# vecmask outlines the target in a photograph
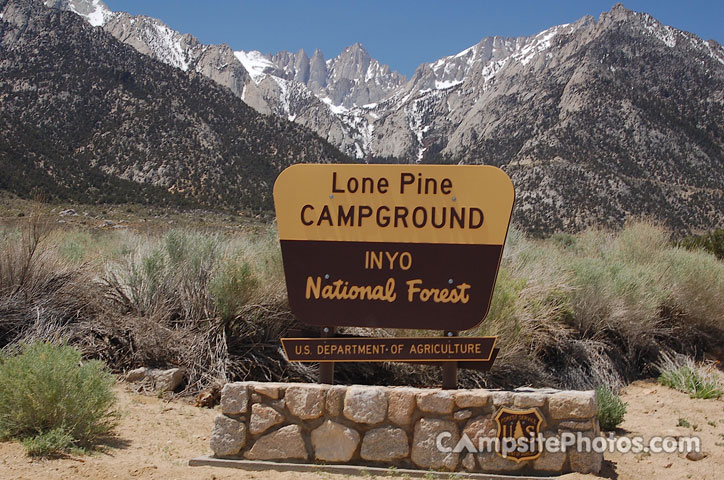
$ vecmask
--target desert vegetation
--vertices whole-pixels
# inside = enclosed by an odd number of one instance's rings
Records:
[[[115,408],[116,400],[112,388],[116,380],[103,363],[97,360],[83,361],[80,352],[69,346],[42,342],[18,346],[19,351],[0,359],[0,439],[21,439],[29,455],[47,455],[94,447],[97,441],[111,434],[119,416]]]
[[[231,379],[308,381],[316,379],[316,367],[304,364],[289,364],[283,357],[278,340],[289,328],[299,328],[288,309],[280,251],[274,226],[221,231],[186,228],[143,233],[130,229],[50,228],[41,219],[30,216],[14,226],[0,228],[0,345],[5,351],[33,341],[63,342],[76,347],[87,358],[101,359],[118,373],[137,367],[183,367],[187,375],[182,391],[190,394]],[[465,335],[498,335],[501,352],[491,373],[463,371],[460,384],[464,386],[515,387],[525,385],[586,389],[605,386],[613,392],[636,378],[659,375],[661,355],[692,357],[692,363],[720,347],[724,320],[724,263],[704,249],[678,245],[664,228],[644,221],[628,223],[621,231],[591,229],[577,235],[558,234],[545,239],[531,239],[513,227],[509,234],[490,313],[485,322]],[[430,385],[440,382],[437,368],[395,364],[338,364],[336,378],[341,382]],[[440,332],[371,332],[354,328],[346,333],[436,335]]]
[[[661,384],[689,394],[691,398],[708,399],[720,397],[723,393],[721,385],[713,363],[709,362],[698,364],[688,357],[684,355],[668,354],[664,353],[657,364],[660,374],[657,381]]]
[[[613,431],[623,422],[627,407],[627,403],[623,402],[618,394],[615,393],[610,387],[602,385],[596,388],[596,396],[598,407],[597,417],[599,421],[600,428],[604,431]]]

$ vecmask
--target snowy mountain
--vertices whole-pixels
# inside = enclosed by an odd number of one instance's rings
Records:
[[[156,51],[169,53],[168,45],[181,45],[176,54],[163,57],[174,67],[152,59],[98,27],[93,27],[71,12],[47,8],[37,0],[0,0],[0,190],[31,198],[37,192],[52,200],[71,200],[86,203],[98,202],[200,205],[218,208],[264,210],[272,209],[272,184],[282,170],[295,162],[349,162],[337,149],[305,128],[277,117],[257,113],[229,90],[194,70],[209,60],[221,61],[218,53],[210,57],[211,49],[199,44],[191,37],[179,36],[150,19],[134,24],[135,32],[158,32],[144,38],[167,41]],[[118,26],[116,14],[106,15],[98,2],[83,10],[76,4],[66,4],[104,21],[106,26]]]
[[[512,176],[518,190],[517,207],[519,222],[531,231],[576,230],[591,224],[619,224],[630,214],[653,215],[677,229],[707,228],[724,222],[724,110],[724,47],[662,24],[648,14],[633,12],[618,4],[598,18],[585,17],[571,24],[555,26],[530,37],[509,38],[489,37],[459,53],[419,66],[409,80],[373,59],[360,43],[351,46],[330,60],[317,50],[310,58],[304,51],[265,54],[255,51],[232,51],[227,45],[201,45],[194,37],[174,32],[158,20],[109,11],[99,0],[50,1],[46,3],[72,10],[145,54],[181,69],[201,73],[227,87],[259,112],[277,115],[311,129],[345,153],[369,161],[484,163],[499,165]]]
[[[83,17],[93,26],[103,26],[113,13],[101,0],[45,0],[45,6],[71,11]]]
[[[81,16],[94,26],[100,26],[120,40],[132,46],[142,53],[181,70],[198,72],[227,87],[260,113],[277,115],[296,122],[311,129],[344,152],[361,158],[368,152],[367,131],[359,131],[360,120],[345,114],[347,109],[343,104],[352,105],[359,99],[379,98],[404,81],[403,77],[372,59],[360,45],[350,47],[337,58],[326,61],[318,50],[310,60],[303,51],[296,54],[280,52],[272,57],[255,51],[233,51],[226,45],[203,45],[192,35],[176,32],[159,20],[144,16],[134,16],[124,12],[113,12],[100,0],[45,0],[46,6],[69,10]]]

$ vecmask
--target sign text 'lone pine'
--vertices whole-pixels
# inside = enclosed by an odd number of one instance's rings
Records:
[[[281,173],[275,184],[274,194],[290,307],[299,320],[310,325],[453,330],[464,330],[476,326],[487,315],[514,200],[513,184],[502,170],[488,166],[376,165],[305,165],[294,165]]]

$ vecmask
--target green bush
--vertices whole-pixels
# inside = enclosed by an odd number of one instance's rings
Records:
[[[239,314],[242,307],[250,300],[258,283],[252,272],[250,265],[244,261],[239,259],[229,259],[227,263],[220,267],[219,271],[216,276],[212,279],[210,287],[212,297],[222,320],[227,321],[232,319]]]
[[[620,398],[613,390],[606,386],[601,386],[596,388],[596,394],[598,406],[598,411],[597,415],[601,429],[605,431],[611,431],[616,429],[616,427],[622,423],[627,409],[627,403],[623,402]]]
[[[716,256],[720,260],[724,259],[724,229],[716,229],[701,235],[691,235],[682,240],[679,245],[689,250],[696,250],[701,249]]]
[[[212,273],[222,258],[221,239],[216,235],[207,235],[185,231],[171,230],[161,238],[139,243],[137,247],[130,250],[124,261],[112,268],[107,279],[123,297],[123,302],[141,315],[161,315],[186,321],[190,319],[207,319],[214,304],[208,294],[208,286]]]
[[[29,456],[46,456],[75,449],[74,448],[74,442],[72,436],[66,432],[64,428],[56,428],[49,431],[38,434],[33,437],[27,437],[22,442]]]
[[[674,356],[663,354],[657,365],[660,375],[658,380],[660,384],[664,385],[689,394],[691,398],[708,399],[721,397],[723,391],[713,366],[704,364],[698,365],[691,358],[681,355]]]
[[[101,437],[109,435],[117,423],[118,414],[115,409],[116,400],[112,390],[115,380],[100,361],[83,361],[79,352],[70,346],[57,346],[46,343],[35,343],[22,346],[19,354],[4,359],[0,365],[0,438],[22,440],[29,454],[50,454],[77,448],[89,448]]]
[[[65,235],[57,242],[59,253],[62,259],[71,263],[82,263],[86,259],[88,252],[93,240],[90,234],[86,232],[73,232]]]

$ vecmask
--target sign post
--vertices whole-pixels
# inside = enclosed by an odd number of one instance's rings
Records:
[[[323,384],[330,384],[330,385],[334,383],[334,362],[323,362],[325,363],[320,363],[318,377],[318,383]],[[324,327],[322,330],[322,338],[328,338],[333,337],[335,331],[334,327]]]
[[[475,328],[488,313],[514,202],[513,184],[503,170],[490,166],[392,165],[361,165],[299,164],[288,168],[280,174],[273,188],[290,308],[302,323],[323,328],[352,326],[376,328],[444,331],[445,337],[434,340],[441,346],[458,332]],[[443,375],[447,388],[457,383],[456,361],[460,359],[444,359]],[[333,381],[330,373],[320,374],[320,381]],[[416,361],[429,361],[433,358],[420,358]]]
[[[458,381],[458,366],[457,361],[451,361],[443,364],[442,371],[442,389],[456,389]],[[450,337],[457,336],[457,332],[449,331],[444,332],[445,337]]]

